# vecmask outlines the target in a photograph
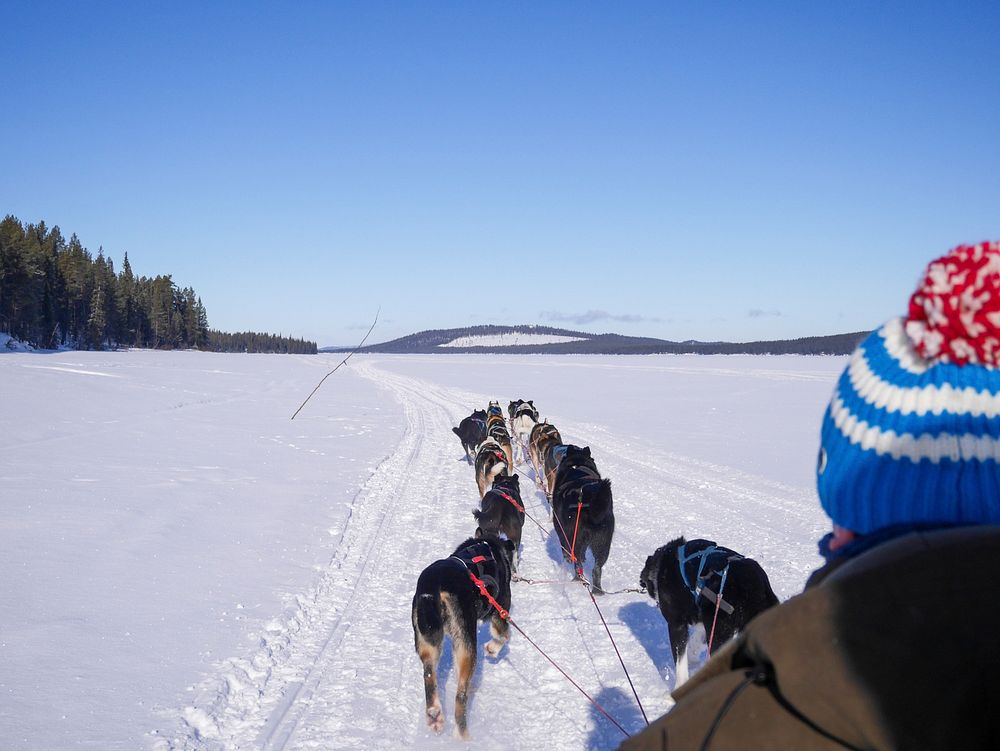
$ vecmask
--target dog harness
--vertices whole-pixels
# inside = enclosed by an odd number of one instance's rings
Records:
[[[719,601],[719,595],[708,586],[708,582],[718,580],[717,588],[721,593],[731,562],[743,560],[745,557],[729,549],[711,544],[690,554],[686,553],[687,541],[677,549],[677,559],[684,584],[692,595],[696,604],[700,594],[728,614],[733,613],[733,606],[724,600]]]
[[[568,445],[564,444],[560,444],[552,447],[552,455],[556,465],[560,463],[565,456],[568,450]]]
[[[512,504],[517,511],[523,514],[525,511],[524,507],[511,495],[505,491],[494,487],[486,493],[496,493]]]
[[[483,540],[458,551],[449,558],[458,562],[472,575],[485,586],[486,591],[492,599],[498,597],[500,589],[498,579],[498,565],[489,544]],[[490,610],[490,603],[486,597],[477,600],[477,617],[483,619]]]

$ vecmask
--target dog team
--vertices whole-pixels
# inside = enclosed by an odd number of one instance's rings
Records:
[[[412,604],[415,649],[423,667],[427,724],[437,733],[445,728],[438,688],[437,668],[446,635],[451,639],[457,675],[455,706],[456,735],[468,739],[467,702],[478,651],[477,622],[489,620],[491,637],[483,651],[495,658],[509,638],[508,612],[511,606],[511,581],[521,557],[522,531],[526,516],[515,461],[531,461],[536,481],[550,502],[552,524],[565,560],[574,567],[574,577],[586,582],[582,565],[588,549],[595,560],[589,584],[594,594],[602,594],[602,570],[609,556],[615,523],[610,479],[602,477],[588,447],[565,444],[556,426],[540,419],[532,401],[519,400],[509,402],[506,419],[499,402],[490,402],[486,410],[476,410],[452,429],[461,442],[467,461],[474,466],[481,506],[472,513],[477,523],[473,536],[461,543],[448,558],[433,562],[419,576]],[[687,680],[688,626],[702,624],[709,639],[709,650],[733,637],[757,614],[778,602],[759,563],[705,539],[686,540],[682,537],[665,544],[648,557],[639,578],[640,587],[656,602],[668,626],[677,684]]]

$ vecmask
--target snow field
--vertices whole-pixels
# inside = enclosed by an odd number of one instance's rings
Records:
[[[820,419],[843,358],[656,357],[358,356],[327,382],[293,423],[288,416],[338,358],[130,352],[3,355],[0,374],[8,399],[0,469],[0,562],[9,573],[0,603],[0,622],[13,624],[0,638],[0,732],[11,748],[326,749],[454,747],[454,669],[447,645],[439,670],[446,731],[438,737],[425,726],[420,663],[414,652],[409,608],[418,572],[472,534],[478,497],[473,474],[450,427],[491,399],[530,398],[570,442],[591,446],[601,473],[613,481],[617,525],[603,583],[609,591],[634,588],[646,556],[677,534],[712,538],[762,562],[782,600],[798,591],[818,563],[814,543],[827,527],[811,485]],[[543,583],[514,582],[511,615],[520,627],[631,733],[643,727],[641,714],[589,595],[562,560],[543,497],[522,464],[522,499],[545,531],[526,521],[520,574]],[[624,736],[515,631],[497,659],[479,656],[469,709],[470,731],[476,748],[611,749]],[[674,678],[665,622],[648,596],[622,592],[597,599],[650,719],[668,710]],[[481,624],[480,646],[488,640],[488,624]],[[692,651],[695,670],[705,655]]]

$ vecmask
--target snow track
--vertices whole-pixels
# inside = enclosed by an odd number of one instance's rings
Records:
[[[253,654],[228,661],[185,711],[186,732],[165,746],[178,749],[367,749],[452,746],[455,677],[448,647],[440,665],[442,700],[447,719],[445,735],[437,737],[424,726],[421,671],[413,649],[410,602],[418,571],[447,554],[476,528],[470,511],[479,503],[473,474],[450,428],[490,397],[387,371],[370,360],[352,361],[352,370],[388,390],[403,407],[407,426],[397,447],[381,462],[353,500],[349,519],[330,564],[312,590],[291,600],[285,612],[267,625]],[[603,583],[610,592],[636,586],[645,557],[676,534],[712,537],[758,559],[771,572],[774,588],[783,598],[800,588],[806,572],[787,564],[789,540],[816,539],[824,522],[806,492],[723,467],[628,442],[599,425],[549,415],[567,441],[591,446],[602,473],[614,480],[617,528]],[[526,521],[520,574],[546,583],[514,582],[511,618],[631,733],[643,728],[642,717],[590,597],[562,561],[543,495],[534,489],[530,467],[522,466],[522,495],[527,510],[546,530]],[[470,729],[476,748],[613,749],[624,737],[515,631],[497,660],[479,656],[470,706]],[[645,594],[607,595],[599,602],[651,720],[668,709],[673,667],[662,617]],[[489,637],[485,623],[480,630],[480,645]]]

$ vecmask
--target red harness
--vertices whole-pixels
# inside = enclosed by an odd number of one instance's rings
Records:
[[[495,492],[500,495],[508,501],[521,513],[525,513],[524,507],[520,504],[512,496],[508,494],[504,491],[493,488],[493,492]]]

